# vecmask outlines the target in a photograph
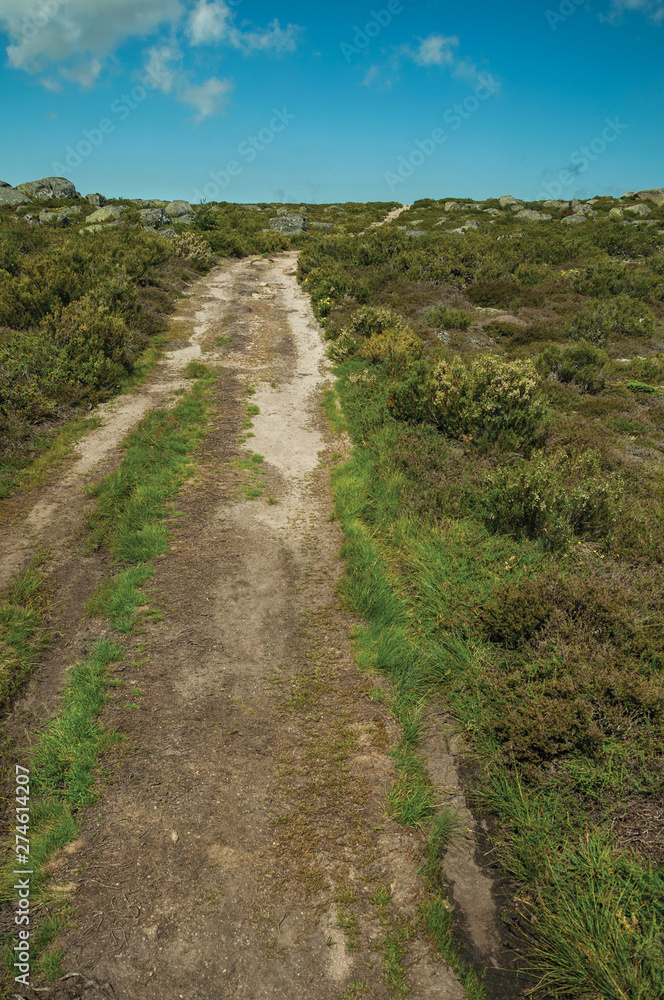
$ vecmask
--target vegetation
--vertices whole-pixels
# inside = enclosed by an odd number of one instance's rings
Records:
[[[370,623],[357,634],[359,663],[390,672],[405,740],[395,751],[401,774],[387,801],[392,815],[430,831],[429,850],[423,873],[431,894],[422,914],[429,931],[445,950],[451,946],[454,920],[440,891],[439,858],[449,832],[451,817],[437,811],[422,770],[411,713],[432,690],[442,695],[464,733],[477,768],[472,791],[476,804],[497,816],[496,857],[515,885],[526,966],[539,976],[541,994],[555,999],[654,1000],[664,992],[661,804],[664,764],[664,621],[661,602],[664,556],[664,405],[661,394],[664,380],[664,240],[655,227],[624,226],[608,217],[611,199],[597,201],[598,221],[575,227],[518,221],[507,211],[491,222],[478,210],[466,210],[481,226],[462,235],[437,227],[444,205],[427,199],[397,220],[432,232],[410,239],[394,224],[359,238],[335,236],[310,242],[300,257],[299,276],[317,310],[323,291],[330,301],[322,319],[338,377],[336,390],[355,449],[335,479],[336,508],[346,536],[346,600]],[[664,227],[664,210],[654,207],[652,217]]]

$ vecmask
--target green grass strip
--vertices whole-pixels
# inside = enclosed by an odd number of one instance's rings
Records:
[[[47,638],[42,627],[42,620],[49,601],[38,567],[41,561],[39,556],[24,573],[0,595],[0,706],[7,706],[30,676],[38,661],[39,652],[44,648]]]
[[[130,633],[136,624],[138,609],[149,601],[141,589],[154,573],[150,560],[167,551],[170,535],[164,519],[173,514],[170,503],[191,473],[191,454],[199,445],[206,431],[209,388],[217,376],[204,366],[197,363],[196,372],[200,379],[174,409],[152,411],[129,435],[126,442],[126,455],[118,468],[94,486],[89,495],[97,497],[97,511],[89,525],[93,532],[92,540],[109,546],[112,555],[128,567],[100,587],[87,604],[88,612],[106,614],[119,632]]]
[[[99,756],[119,737],[97,720],[107,699],[108,665],[125,659],[125,651],[103,638],[94,645],[89,660],[76,664],[69,673],[63,696],[63,709],[45,728],[30,753],[30,820],[29,829],[31,910],[46,907],[49,915],[41,923],[33,942],[33,953],[38,959],[32,975],[56,976],[59,968],[58,954],[45,951],[66,918],[67,902],[48,891],[49,875],[45,867],[54,853],[78,835],[78,812],[95,802],[98,796],[94,775]],[[0,903],[11,903],[15,900],[16,860],[13,854],[5,857],[0,874]],[[4,947],[2,962],[5,971],[11,974],[13,941]]]

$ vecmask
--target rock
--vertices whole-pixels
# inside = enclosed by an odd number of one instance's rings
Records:
[[[630,206],[625,206],[624,212],[643,217],[647,215],[652,214],[652,209],[645,204],[641,203],[641,204]]]
[[[461,204],[454,201],[450,201],[445,203],[444,209],[446,212],[458,210],[462,208]]]
[[[164,210],[169,217],[177,217],[189,215],[193,212],[193,206],[188,201],[176,200],[167,204]]]
[[[543,207],[560,209],[564,208],[568,208],[569,202],[565,201],[555,200],[547,200],[543,202]]]
[[[84,227],[79,231],[89,233],[97,233],[109,227],[99,224]]]
[[[412,230],[406,232],[405,235],[407,238],[411,238],[429,235],[427,231]]]
[[[449,218],[445,216],[440,219],[435,225],[438,226],[442,225],[449,221]]]
[[[143,199],[131,199],[132,203],[136,205],[140,208],[164,208],[168,203],[162,200],[156,199],[151,199],[147,200]]]
[[[290,213],[285,216],[281,216],[270,219],[270,230],[286,235],[293,235],[305,232],[307,229],[307,220],[305,216],[295,213]]]
[[[281,207],[277,209],[277,215],[280,216],[288,216],[290,213],[290,209],[289,209],[285,207]]]
[[[499,209],[493,208],[482,209],[486,213],[484,214],[489,214],[495,216],[499,216],[501,213]]]
[[[622,209],[617,207],[613,207],[609,212],[609,218],[616,219],[622,219],[624,214]]]
[[[50,200],[56,198],[61,198],[80,199],[81,195],[76,189],[74,184],[65,178],[59,177],[47,177],[36,181],[22,183],[17,186],[18,190],[32,198],[42,200]]]
[[[4,186],[0,188],[0,205],[7,205],[11,206],[29,203],[30,199],[22,192],[9,186]]]
[[[59,224],[66,226],[70,225],[71,219],[82,212],[80,206],[74,206],[70,208],[64,208],[56,211],[48,210],[42,210],[39,214],[39,222],[43,224],[48,224],[52,223]]]
[[[93,193],[85,196],[85,200],[94,206],[99,207],[97,208],[104,207],[107,203],[106,198],[102,195],[98,193]]]
[[[164,226],[170,225],[172,220],[162,207],[154,208],[142,209],[139,213],[142,224],[148,228],[158,229]]]
[[[570,224],[583,223],[587,221],[586,215],[581,214],[575,214],[562,218],[561,222],[565,224]]]
[[[240,207],[246,210],[255,211],[257,211],[262,212],[263,210],[261,206],[255,205],[243,205]]]
[[[121,216],[121,210],[116,206],[106,206],[96,210],[85,220],[89,224],[93,224],[104,223],[115,220],[119,220]]]
[[[193,224],[194,220],[193,216],[189,215],[185,215],[172,219],[171,221],[179,225],[189,225]]]
[[[479,229],[480,227],[479,223],[475,220],[471,220],[460,227],[450,231],[453,233],[463,235],[467,232]]]
[[[626,226],[647,226],[645,227],[655,226],[657,223],[653,220],[625,220],[621,223]]]
[[[6,182],[0,180],[0,188],[11,188],[11,185]]]
[[[523,207],[524,202],[511,196],[501,196],[499,199],[499,204],[502,209],[510,207],[516,205]]]
[[[321,222],[312,222],[310,227],[322,230],[333,230],[335,227],[335,225],[331,223]]]
[[[552,219],[552,215],[545,213],[541,213],[537,211],[525,209],[517,212],[515,217],[518,218],[534,221],[548,221]]]
[[[664,205],[664,188],[660,188],[656,189],[650,189],[638,191],[634,196],[635,197],[642,201],[649,200],[658,205]]]

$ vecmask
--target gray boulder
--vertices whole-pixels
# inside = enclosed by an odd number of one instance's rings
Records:
[[[176,200],[169,203],[165,206],[164,210],[168,216],[177,218],[178,217],[190,215],[193,211],[193,206],[188,201]]]
[[[429,235],[427,231],[415,230],[410,230],[405,233],[406,238],[411,238]]]
[[[312,228],[323,230],[333,230],[335,227],[335,225],[331,223],[321,222],[312,222],[311,224]]]
[[[652,209],[647,205],[643,203],[639,203],[641,204],[630,206],[625,206],[624,212],[643,217],[648,215],[652,213]]]
[[[515,198],[512,196],[501,196],[499,199],[499,203],[501,208],[506,208],[517,205],[523,208],[523,201]]]
[[[94,193],[85,195],[85,199],[91,204],[99,208],[104,207],[107,203],[106,198],[102,195],[98,193]]]
[[[525,210],[518,211],[515,216],[517,218],[535,221],[548,221],[552,219],[551,214],[543,213],[533,210],[523,209]]]
[[[87,217],[86,222],[93,225],[119,220],[121,216],[121,210],[116,206],[106,206],[98,209],[89,216]]]
[[[573,214],[575,215],[567,216],[560,221],[565,224],[572,224],[585,223],[587,220],[586,216],[582,214]]]
[[[459,203],[454,201],[450,201],[445,203],[444,209],[446,212],[459,210],[463,206]]]
[[[50,200],[56,198],[61,198],[80,199],[81,195],[76,189],[74,184],[65,178],[59,177],[47,177],[36,181],[22,183],[17,186],[17,189],[31,198],[42,200]]]
[[[163,208],[149,208],[144,209],[139,212],[142,224],[147,228],[159,229],[164,226],[170,225],[172,220]]]
[[[500,210],[495,208],[488,208],[482,210],[486,213],[484,214],[489,214],[495,216],[497,216],[501,214]]]
[[[0,205],[14,206],[29,203],[30,199],[22,192],[9,186],[0,187]]]
[[[281,233],[285,235],[295,235],[307,231],[307,220],[305,216],[296,213],[292,213],[285,216],[280,216],[270,219],[270,230]]]
[[[285,207],[281,207],[277,209],[277,215],[280,216],[288,216],[290,213],[290,209],[289,209]]]
[[[646,220],[641,219],[637,220],[624,220],[621,225],[628,226],[636,227],[644,226],[649,227],[657,225],[657,222],[653,220]]]
[[[48,210],[42,210],[39,214],[39,222],[43,224],[57,224],[67,226],[71,224],[71,220],[80,214],[81,210],[80,206],[74,206],[70,208],[64,208],[56,211]]]
[[[622,209],[617,207],[613,207],[609,212],[609,218],[618,220],[622,219],[624,214]]]
[[[561,209],[569,207],[569,201],[553,200],[547,200],[543,202],[543,207],[550,208],[554,208]]]
[[[642,201],[650,200],[657,205],[664,205],[664,188],[659,188],[657,189],[649,189],[636,192],[635,197]]]
[[[176,218],[172,218],[170,222],[180,225],[189,225],[193,224],[194,220],[193,216],[189,215],[184,215]]]

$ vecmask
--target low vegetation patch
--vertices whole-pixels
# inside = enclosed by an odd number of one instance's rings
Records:
[[[388,800],[393,815],[430,832],[423,874],[430,894],[422,915],[428,931],[446,952],[453,947],[454,921],[440,885],[440,857],[445,848],[447,818],[437,812],[417,750],[415,707],[432,689],[443,697],[469,742],[477,770],[471,793],[478,808],[491,810],[500,825],[493,845],[503,871],[513,882],[524,946],[523,966],[539,977],[541,994],[558,1000],[588,997],[653,1000],[664,992],[663,826],[661,822],[663,717],[664,458],[662,239],[658,234],[608,219],[608,207],[598,222],[581,227],[524,223],[501,217],[491,232],[437,233],[409,240],[394,226],[355,240],[335,237],[304,249],[298,273],[313,297],[324,287],[332,301],[324,325],[338,377],[336,391],[353,444],[352,458],[334,474],[337,511],[346,536],[346,600],[370,624],[358,632],[359,665],[387,670],[394,682],[405,739],[395,751],[400,777]],[[417,307],[450,296],[457,302],[512,313],[483,327],[495,342],[486,348],[466,330]],[[421,339],[418,352],[394,350],[407,326]],[[440,219],[441,203],[429,202],[412,208],[413,218]],[[424,338],[432,325],[455,330],[444,346]],[[349,289],[362,287],[368,292],[360,306],[349,305]],[[365,347],[377,335],[391,345],[378,352]]]

